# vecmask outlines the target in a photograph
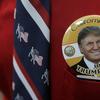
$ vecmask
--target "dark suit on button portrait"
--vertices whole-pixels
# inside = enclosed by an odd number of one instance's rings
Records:
[[[86,69],[89,69],[85,62],[84,61],[83,57],[80,62],[71,67],[75,72],[76,75],[85,75],[79,72],[78,73],[76,69],[78,68],[76,67],[79,66]]]

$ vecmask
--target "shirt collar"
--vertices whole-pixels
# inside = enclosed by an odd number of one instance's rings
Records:
[[[84,57],[84,61],[89,69],[93,70],[95,68],[94,65],[96,64],[90,61]]]

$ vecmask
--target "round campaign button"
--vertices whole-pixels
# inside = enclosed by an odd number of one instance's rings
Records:
[[[62,53],[66,63],[68,64],[71,69],[75,72],[75,76],[78,78],[94,80],[100,80],[100,16],[98,15],[87,15],[89,16],[84,16],[78,19],[71,24],[67,29],[63,37],[62,44]]]

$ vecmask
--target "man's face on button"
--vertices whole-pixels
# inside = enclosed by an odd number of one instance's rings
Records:
[[[86,58],[91,61],[95,63],[96,63],[100,62],[100,36],[96,36],[92,34],[89,34],[88,36],[81,40],[81,42],[80,46],[79,46],[81,51]]]

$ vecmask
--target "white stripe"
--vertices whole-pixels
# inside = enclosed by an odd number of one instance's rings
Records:
[[[77,75],[78,78],[89,79],[96,80],[100,80],[100,77],[91,76],[81,75]]]
[[[48,41],[49,43],[50,41],[50,31],[48,27],[45,23],[42,18],[37,11],[32,5],[29,1],[30,0],[21,0],[22,3],[25,8],[32,18],[36,23],[42,32],[45,37]]]
[[[83,56],[83,55],[80,51],[79,47],[77,43],[72,43],[74,44],[70,44],[62,46],[62,49],[63,55],[65,59],[69,59],[79,57]],[[69,47],[67,46],[72,46],[75,50],[75,54],[72,56],[67,56],[64,51],[66,47]]]
[[[14,10],[14,19],[16,19],[16,7]]]
[[[14,68],[20,79],[27,90],[33,100],[38,100],[38,99],[31,87],[24,76],[19,67],[15,59],[15,57],[13,57],[13,62]]]

